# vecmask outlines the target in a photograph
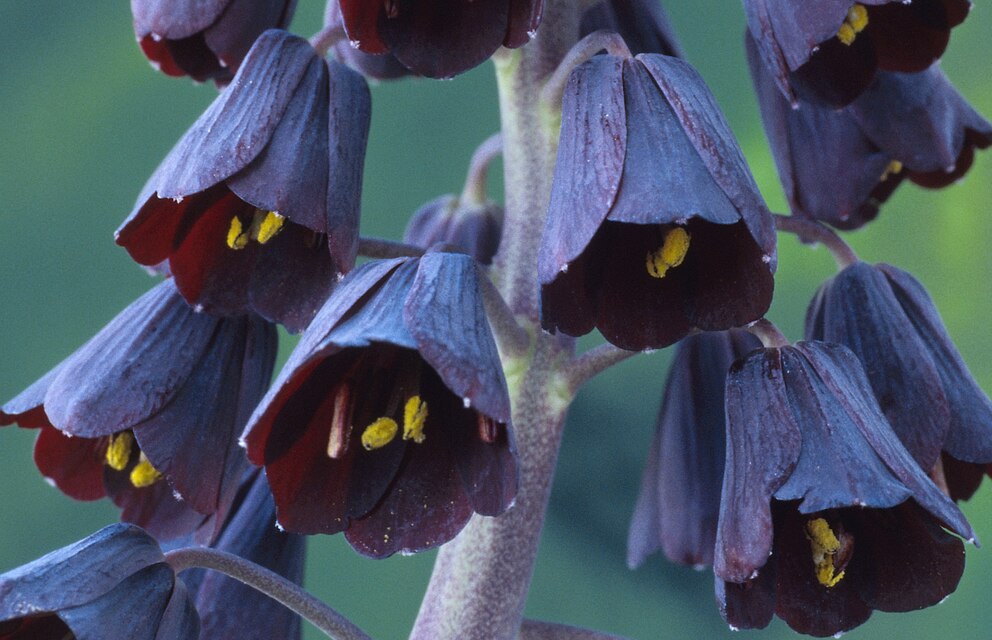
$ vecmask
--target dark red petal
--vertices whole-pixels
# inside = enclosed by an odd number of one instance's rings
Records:
[[[380,37],[378,26],[379,15],[383,12],[383,4],[377,0],[330,0],[340,3],[344,27],[347,35],[353,45],[362,51],[373,54],[384,54],[389,50]]]
[[[41,474],[65,494],[77,500],[96,500],[106,496],[103,480],[104,457],[107,445],[102,440],[79,437],[70,437],[51,427],[44,427],[39,431],[34,450],[34,460]]]
[[[503,42],[504,47],[517,48],[527,43],[537,31],[541,21],[544,5],[544,0],[509,0],[509,11],[507,32]]]

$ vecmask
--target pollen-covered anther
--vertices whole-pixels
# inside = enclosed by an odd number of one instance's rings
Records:
[[[151,486],[163,476],[151,463],[143,452],[139,455],[139,461],[131,471],[129,477],[131,484],[137,488],[143,488]]]
[[[273,211],[255,210],[249,234],[250,238],[263,245],[267,243],[281,231],[285,221],[285,217]]]
[[[845,20],[839,28],[837,34],[837,38],[845,45],[850,46],[855,40],[857,36],[867,25],[869,20],[867,10],[862,4],[854,4],[848,11]]]
[[[407,400],[404,407],[403,440],[413,440],[418,444],[424,442],[426,436],[424,433],[424,428],[428,412],[428,407],[426,402],[422,401],[418,395],[414,395]]]
[[[653,252],[648,253],[646,259],[646,268],[649,275],[655,278],[664,278],[669,269],[681,265],[689,249],[691,236],[683,227],[675,227],[667,232],[660,248]]]
[[[853,549],[853,537],[843,532],[838,536],[823,517],[809,520],[806,524],[806,535],[809,540],[816,578],[819,583],[828,588],[836,586],[845,576],[845,568],[851,556]]]
[[[105,455],[105,461],[110,468],[119,471],[123,471],[126,467],[130,458],[134,441],[133,435],[129,431],[125,431],[110,436],[107,449]]]
[[[885,181],[890,177],[899,173],[903,170],[903,163],[897,160],[893,160],[887,165],[880,178],[880,181]]]
[[[235,250],[241,250],[245,248],[249,241],[249,235],[244,232],[242,223],[238,216],[232,217],[226,239],[226,243],[229,248]]]
[[[375,450],[383,447],[390,443],[395,437],[398,431],[399,427],[396,421],[388,417],[380,417],[365,428],[361,437],[362,446],[369,451]]]

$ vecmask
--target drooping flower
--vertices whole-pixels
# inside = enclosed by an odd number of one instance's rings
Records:
[[[942,188],[961,178],[971,167],[975,150],[992,146],[992,125],[978,114],[952,86],[937,64],[919,73],[880,72],[868,88],[848,106],[839,110],[813,102],[799,101],[798,108],[791,108],[758,56],[757,47],[750,35],[747,39],[748,59],[761,109],[762,118],[781,180],[793,211],[845,229],[854,229],[875,218],[880,207],[905,178],[927,188]]]
[[[809,101],[822,101],[836,107],[850,103],[871,84],[879,70],[909,73],[924,71],[940,58],[949,40],[951,29],[964,21],[970,9],[971,0],[916,0],[909,2],[898,0],[820,0],[805,2],[786,0],[744,0],[748,28],[758,47],[760,57],[784,96],[793,104],[800,98]]]
[[[770,305],[776,261],[774,225],[727,123],[698,74],[680,59],[645,53],[631,59],[600,55],[575,69],[565,90],[560,143],[548,215],[539,255],[542,327],[578,337],[597,327],[610,343],[631,350],[669,346],[693,330],[722,330],[743,325],[762,316]]]
[[[170,76],[188,76],[198,81],[213,80],[219,84],[225,84],[230,81],[257,37],[270,28],[285,29],[293,18],[296,0],[131,0],[135,35],[143,52],[157,69]]]
[[[587,9],[583,14],[580,26],[580,35],[584,36],[597,30],[606,30],[618,33],[623,39],[632,53],[655,53],[684,58],[684,53],[673,28],[661,5],[654,0],[602,0]]]
[[[735,331],[692,334],[679,343],[667,380],[654,438],[649,453],[629,533],[627,563],[632,567],[639,566],[651,554],[660,549],[674,562],[696,566],[712,565],[726,450],[726,430],[724,412],[724,395],[727,373],[733,363],[761,345],[757,338],[747,332]]]
[[[157,542],[138,527],[115,523],[78,542],[58,550],[0,576],[0,640],[15,640],[36,638],[69,640],[89,638],[147,640],[197,640],[199,636],[199,619],[185,587],[165,560]]]
[[[421,206],[412,216],[405,231],[403,242],[425,248],[438,244],[449,244],[467,253],[481,264],[490,264],[500,244],[502,228],[503,208],[492,201],[478,203],[466,201],[458,196],[448,194],[437,198]]]
[[[202,640],[232,640],[236,638],[278,638],[282,640],[300,640],[302,631],[299,615],[266,595],[236,580],[214,571],[192,570],[181,574],[200,615]],[[277,530],[275,519],[275,506],[264,475],[254,469],[246,477],[218,537],[210,546],[236,555],[277,573],[297,584],[303,581],[306,548],[306,537]]]
[[[130,305],[85,345],[0,409],[0,423],[40,429],[34,454],[40,472],[67,495],[80,500],[94,500],[109,495],[122,510],[122,519],[142,526],[161,539],[175,538],[201,526],[213,514],[222,522],[247,463],[236,439],[271,378],[276,348],[274,327],[254,318],[217,318],[192,311],[168,279]]]
[[[500,46],[515,48],[526,44],[537,30],[543,10],[543,0],[436,0],[432,2],[417,2],[413,0],[340,0],[345,30],[354,47],[369,54],[390,53],[404,65],[418,74],[434,78],[448,78],[481,64]]]
[[[863,364],[875,396],[897,435],[922,468],[928,472],[940,463],[937,478],[943,477],[950,495],[953,499],[968,499],[973,495],[985,474],[992,470],[992,403],[973,378],[946,330],[932,300],[922,285],[908,273],[886,264],[872,265],[860,262],[849,266],[821,287],[808,310],[806,332],[807,338],[827,340],[848,346]]]
[[[244,438],[251,461],[264,467],[276,501],[279,523],[287,530],[302,533],[344,533],[349,542],[361,553],[379,558],[400,551],[413,552],[443,544],[459,532],[472,514],[495,515],[502,513],[516,496],[517,474],[505,380],[478,291],[477,265],[464,254],[429,252],[423,257],[369,262],[347,276],[311,324],[249,423]]]
[[[234,80],[182,138],[151,177],[130,216],[117,232],[117,240],[138,263],[151,266],[167,261],[181,293],[190,303],[216,314],[238,314],[251,310],[296,332],[306,326],[335,283],[338,274],[351,268],[356,255],[361,178],[370,111],[368,87],[359,74],[337,63],[323,60],[307,41],[280,31],[267,31],[254,45]]]
[[[955,589],[964,567],[963,543],[949,531],[972,541],[975,535],[961,512],[927,477],[896,437],[871,393],[871,387],[856,357],[841,344],[802,341],[796,345],[755,351],[733,367],[726,382],[727,455],[714,561],[718,599],[723,614],[732,627],[763,628],[776,614],[798,632],[819,636],[841,633],[866,621],[873,610],[908,611],[936,604]]]

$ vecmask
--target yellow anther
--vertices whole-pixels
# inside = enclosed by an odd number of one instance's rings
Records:
[[[839,28],[837,34],[837,38],[845,45],[850,46],[855,40],[858,34],[864,30],[869,21],[867,9],[863,5],[855,4],[848,11],[845,20]]]
[[[880,178],[880,181],[886,181],[890,176],[895,175],[901,172],[903,168],[903,164],[900,161],[894,160],[887,165]]]
[[[139,455],[139,462],[132,470],[129,477],[131,484],[137,488],[144,488],[152,485],[160,479],[162,475],[159,471],[155,469],[143,452]]]
[[[129,461],[131,455],[134,438],[130,432],[126,431],[110,436],[107,450],[105,456],[105,460],[108,466],[117,471],[121,471],[125,469]]]
[[[834,560],[842,560],[845,565],[847,560],[836,557],[842,546],[841,542],[835,534],[825,519],[817,518],[806,522],[806,533],[810,543],[816,578],[820,584],[828,588],[835,586],[843,579],[845,572],[842,567],[839,572]]]
[[[677,267],[683,262],[689,249],[691,236],[682,227],[675,227],[667,232],[661,247],[656,251],[648,253],[646,259],[646,268],[649,275],[655,278],[664,278],[669,268]]]
[[[419,396],[415,395],[407,400],[404,409],[404,416],[403,439],[408,440],[412,439],[418,444],[423,442],[426,437],[423,431],[428,413],[428,407],[426,402],[421,401]]]
[[[281,230],[285,221],[285,217],[275,212],[256,210],[253,219],[250,232],[250,237],[256,240],[261,244],[265,244],[278,234]]]
[[[395,437],[398,431],[398,425],[395,420],[387,417],[380,417],[364,429],[361,438],[362,446],[367,450],[371,451],[385,446],[391,442]]]
[[[231,220],[226,240],[227,246],[234,250],[239,250],[243,249],[247,246],[249,239],[248,234],[244,233],[243,226],[239,218],[235,215]]]

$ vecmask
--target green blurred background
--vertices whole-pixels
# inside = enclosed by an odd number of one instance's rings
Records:
[[[0,9],[0,225],[0,400],[12,397],[82,343],[153,283],[113,242],[111,234],[127,213],[150,171],[216,94],[214,88],[153,73],[134,42],[127,2],[3,1]],[[656,557],[635,573],[625,568],[625,538],[670,354],[662,352],[633,359],[596,380],[580,394],[569,419],[557,481],[527,613],[533,617],[592,627],[639,639],[731,636],[713,604],[711,573],[676,567]],[[867,260],[892,262],[914,273],[928,286],[967,362],[985,390],[992,390],[992,298],[989,294],[992,275],[992,157],[982,154],[965,181],[939,193],[904,185],[871,227],[848,238]],[[467,161],[476,144],[498,128],[498,117],[492,68],[488,64],[450,82],[410,81],[373,87],[373,124],[366,164],[363,233],[397,238],[409,213],[438,194],[460,190]],[[687,51],[724,106],[771,208],[782,211],[785,205],[762,133],[741,50],[743,14],[739,4],[728,0],[690,0],[666,5]],[[378,638],[405,638],[429,575],[433,553],[374,562],[358,556],[337,536],[312,539],[307,586]],[[77,539],[112,521],[117,513],[107,503],[74,503],[44,483],[30,461],[33,433],[10,427],[0,432],[3,477],[0,508],[0,572]],[[992,578],[992,558],[987,550],[969,549],[968,567],[957,593],[941,606],[912,614],[877,614],[851,638],[984,638],[992,636],[992,608],[986,605]],[[992,116],[992,14],[980,3],[953,37],[943,68],[981,113]],[[775,305],[770,316],[792,339],[800,339],[805,305],[818,283],[834,271],[828,254],[783,237]],[[992,496],[987,485],[964,508],[980,535],[992,540]],[[319,0],[302,0],[293,29],[306,36],[317,29],[323,8]],[[778,638],[792,635],[778,620],[755,638]]]

